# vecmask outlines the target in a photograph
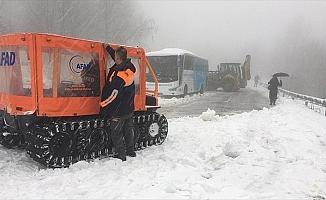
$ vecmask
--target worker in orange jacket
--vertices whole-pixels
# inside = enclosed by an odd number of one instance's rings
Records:
[[[101,116],[111,119],[110,130],[113,143],[115,149],[116,157],[124,161],[126,160],[126,156],[134,157],[137,155],[134,151],[134,137],[133,118],[134,104],[135,90],[134,77],[136,70],[130,59],[127,58],[127,51],[124,47],[120,47],[115,50],[110,45],[104,45],[106,50],[115,62],[115,64],[110,68],[105,85],[102,91],[101,102]]]

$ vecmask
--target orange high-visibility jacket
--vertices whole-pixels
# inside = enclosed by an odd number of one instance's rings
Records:
[[[103,101],[109,97],[114,89],[118,90],[118,94],[116,98],[108,105],[101,109],[101,113],[103,116],[112,118],[117,117],[122,117],[133,113],[134,109],[134,101],[135,91],[134,76],[136,69],[132,63],[130,59],[124,61],[119,65],[115,64],[110,68],[104,88],[103,88],[101,100]],[[112,58],[114,60],[114,51],[109,45],[106,49]]]

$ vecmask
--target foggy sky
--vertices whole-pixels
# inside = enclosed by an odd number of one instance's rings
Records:
[[[215,70],[218,63],[225,62],[243,62],[247,54],[251,54],[251,72],[254,77],[257,73],[267,82],[275,72],[288,72],[291,76],[285,80],[283,86],[292,91],[319,97],[326,98],[326,25],[326,1],[273,1],[263,0],[259,1],[235,0],[224,1],[204,0],[68,0],[0,0],[0,33],[27,32],[44,32],[60,34],[76,37],[145,47],[146,51],[154,51],[169,47],[186,49],[208,59],[211,70]]]
[[[175,47],[189,50],[208,59],[211,70],[215,69],[216,65],[221,62],[243,62],[246,54],[252,55],[252,68],[253,74],[257,73],[262,74],[268,78],[271,73],[278,68],[276,59],[283,59],[281,55],[277,55],[278,46],[294,24],[303,25],[308,33],[309,37],[319,38],[322,42],[326,42],[326,1],[234,1],[212,1],[206,0],[201,1],[173,0],[138,0],[144,11],[144,15],[154,19],[157,29],[156,33],[146,41],[145,46],[148,51],[154,51],[169,47]]]

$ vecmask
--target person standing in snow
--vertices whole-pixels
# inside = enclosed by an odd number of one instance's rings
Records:
[[[258,75],[257,74],[254,78],[254,87],[257,87],[259,79],[260,79]]]
[[[279,86],[282,86],[282,81],[279,81],[277,77],[275,76],[273,76],[271,80],[268,82],[269,86],[268,85],[269,93],[270,105],[275,105],[276,99],[277,99],[278,89]]]
[[[126,156],[135,157],[137,156],[134,150],[134,133],[133,120],[134,102],[135,92],[134,75],[136,71],[135,67],[127,57],[127,51],[124,47],[120,47],[115,50],[109,45],[104,45],[104,47],[115,62],[115,64],[110,68],[105,85],[102,92],[100,107],[101,105],[101,116],[111,119],[110,130],[113,143],[116,155],[115,157],[121,159],[122,161],[126,161]]]

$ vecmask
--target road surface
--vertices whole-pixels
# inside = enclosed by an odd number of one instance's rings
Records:
[[[175,104],[163,105],[157,112],[164,114],[168,118],[190,116],[198,116],[209,108],[216,111],[216,114],[223,115],[228,115],[233,114],[240,113],[253,110],[259,110],[265,107],[269,107],[269,101],[266,95],[263,95],[261,91],[251,88],[244,88],[239,91],[235,92],[212,91],[208,92],[201,96],[191,97],[187,97],[191,100]],[[193,100],[190,99],[193,98]]]

